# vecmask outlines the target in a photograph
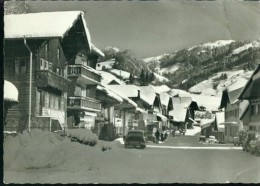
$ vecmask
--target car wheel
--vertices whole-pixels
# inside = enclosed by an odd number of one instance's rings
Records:
[[[128,148],[127,144],[126,146],[125,144],[125,148]]]
[[[141,145],[141,149],[144,149],[146,146],[145,145]]]

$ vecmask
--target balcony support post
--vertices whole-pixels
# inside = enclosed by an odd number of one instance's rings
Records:
[[[25,36],[24,37],[24,43],[28,50],[29,50],[30,54],[30,72],[29,72],[30,74],[29,79],[30,77],[29,82],[29,107],[28,122],[28,128],[30,134],[31,120],[31,101],[32,97],[31,99],[32,85],[32,55],[33,55],[31,50],[27,44]]]

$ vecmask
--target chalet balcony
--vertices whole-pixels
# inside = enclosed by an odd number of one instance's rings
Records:
[[[36,84],[37,86],[42,88],[51,87],[59,90],[63,92],[66,92],[68,88],[68,84],[69,80],[64,77],[53,72],[49,70],[37,70],[36,73]]]
[[[80,97],[68,97],[67,102],[67,109],[78,110],[94,111],[99,112],[101,111],[101,103],[100,101],[93,98],[86,97],[82,97],[82,96]]]
[[[97,73],[90,67],[84,65],[78,64],[74,64],[76,65],[69,65],[68,68],[68,77],[78,77],[78,82],[84,84],[99,84],[101,81],[101,76]]]

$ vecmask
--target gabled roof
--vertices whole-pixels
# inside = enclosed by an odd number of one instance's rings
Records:
[[[147,103],[149,105],[153,105],[155,100],[157,96],[157,94],[154,89],[153,87],[149,86],[141,86],[139,87],[140,91],[140,99]]]
[[[241,112],[239,112],[239,119],[242,120],[249,107],[250,102],[248,100],[244,100],[240,102],[240,106]]]
[[[233,104],[237,102],[238,100],[239,95],[240,95],[243,88],[247,82],[247,80],[243,78],[240,79],[226,88],[227,89],[224,89],[222,93],[221,102],[219,107],[220,109],[226,107],[228,103]]]
[[[135,85],[107,85],[107,87],[114,91],[119,93],[125,96],[126,97],[131,98],[138,97],[138,92],[140,89]]]
[[[167,107],[169,106],[167,105],[171,103],[169,103],[172,98],[171,97],[168,93],[164,92],[162,93],[160,93],[159,97],[160,95],[161,104]]]
[[[104,86],[98,85],[97,87],[97,91],[98,90],[105,93],[107,96],[117,101],[117,102],[121,102],[119,103],[123,102],[123,101],[122,97],[121,97],[112,91],[107,88],[107,87],[103,85]]]
[[[63,38],[74,25],[78,19],[81,19],[84,27],[84,35],[86,36],[88,45],[91,49],[91,43],[90,34],[85,21],[84,17],[84,13],[80,11],[62,11],[58,12],[50,12],[30,13],[26,14],[6,15],[4,17],[4,39],[17,39],[26,37],[27,38],[50,38],[54,37]]]
[[[101,80],[101,84],[109,85],[110,83],[114,81],[115,82],[120,85],[125,85],[125,83],[112,74],[108,72],[104,71],[98,71],[101,75],[102,76]]]
[[[92,43],[91,46],[91,50],[96,54],[101,57],[104,57],[106,55]]]
[[[182,104],[174,104],[174,110],[169,111],[169,115],[173,116],[173,121],[178,122],[185,122],[187,111],[187,107],[186,107]]]
[[[260,96],[260,64],[258,64],[258,65],[248,81],[247,84],[246,84],[238,97],[238,99],[242,99],[259,98]]]

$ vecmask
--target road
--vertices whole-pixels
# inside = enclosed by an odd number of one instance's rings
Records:
[[[135,148],[125,149],[121,144],[109,151],[105,151],[101,156],[92,157],[91,159],[84,159],[84,154],[79,154],[75,158],[68,161],[63,165],[55,168],[34,170],[24,170],[20,171],[8,170],[4,172],[4,178],[7,183],[98,183],[219,183],[232,182],[236,183],[240,182],[245,183],[260,183],[260,158],[243,151],[239,148],[234,149],[226,148],[213,148],[216,147],[233,147],[229,145],[209,145],[199,144],[195,137],[185,137],[174,138],[170,137],[168,141],[162,144],[149,144],[145,150]],[[194,148],[181,148],[184,146]]]

